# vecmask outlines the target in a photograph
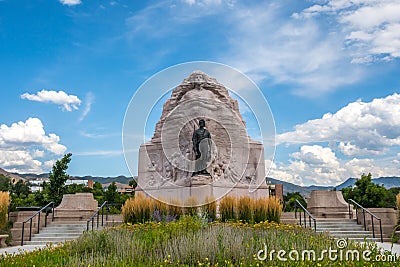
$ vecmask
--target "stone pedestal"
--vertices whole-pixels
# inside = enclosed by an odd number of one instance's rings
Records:
[[[59,206],[55,208],[55,215],[59,220],[68,221],[78,221],[86,219],[90,217],[98,208],[98,202],[94,198],[92,193],[77,193],[73,194],[65,194]]]
[[[314,190],[313,189],[307,203],[307,210],[312,214],[319,217],[330,218],[349,218],[348,207],[348,203],[344,199],[341,191]]]

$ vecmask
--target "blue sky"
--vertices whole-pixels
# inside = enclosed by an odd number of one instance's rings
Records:
[[[250,1],[195,0],[155,1],[13,0],[0,0],[0,88],[2,92],[0,118],[0,168],[18,172],[48,172],[54,161],[70,151],[73,155],[69,170],[70,175],[94,175],[107,176],[130,175],[122,151],[122,126],[126,109],[137,88],[152,75],[172,65],[195,60],[220,62],[238,69],[253,79],[262,91],[270,106],[275,120],[277,145],[275,158],[269,176],[299,184],[335,185],[350,177],[359,177],[361,173],[371,172],[374,177],[399,175],[400,141],[400,1],[380,0]]]

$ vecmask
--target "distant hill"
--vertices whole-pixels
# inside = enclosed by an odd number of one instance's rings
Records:
[[[317,186],[313,185],[309,186],[302,186],[269,177],[266,180],[272,184],[283,184],[284,194],[295,192],[300,192],[304,196],[309,196],[312,190],[332,190],[335,186]],[[127,177],[122,175],[115,177],[86,176],[71,176],[71,179],[93,180],[95,182],[99,182],[105,184],[114,182],[124,184],[128,184],[132,177]],[[37,174],[26,174],[10,173],[0,168],[0,173],[6,176],[13,178],[27,180],[34,180],[40,178],[48,178],[49,173]],[[381,177],[372,179],[373,182],[380,185],[383,185],[385,188],[400,187],[400,177]],[[353,186],[357,179],[355,178],[349,178],[341,184],[335,187],[338,191],[346,187]]]
[[[122,176],[112,177],[101,177],[85,176],[81,177],[77,176],[70,177],[73,179],[92,180],[95,182],[99,182],[103,184],[111,183],[114,182],[124,184],[129,184],[129,181],[132,180],[132,177],[128,177],[124,176],[120,175]]]
[[[99,182],[103,184],[111,183],[114,182],[124,184],[128,184],[132,177],[128,177],[124,176],[120,175],[122,176],[113,177],[109,177],[89,176],[71,176],[71,179],[80,180],[92,180],[95,182]],[[17,174],[27,180],[34,180],[42,178],[47,178],[49,177],[49,173],[45,173],[41,174]]]
[[[0,174],[1,174],[12,179],[14,178],[15,179],[18,181],[19,180],[25,180],[21,175],[13,173],[8,172],[5,170],[1,168],[0,169]]]
[[[335,187],[331,186],[314,186],[316,185],[308,186],[301,186],[291,183],[268,177],[267,180],[272,184],[283,184],[283,188],[284,194],[296,192],[300,192],[304,196],[308,197],[312,190],[331,190]],[[400,187],[400,177],[381,177],[379,178],[375,178],[371,180],[376,184],[382,185],[388,189],[394,187]],[[337,191],[350,186],[354,186],[354,185],[357,180],[356,178],[349,178],[341,184],[336,187]]]

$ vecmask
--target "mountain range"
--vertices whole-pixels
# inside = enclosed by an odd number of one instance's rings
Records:
[[[273,184],[283,184],[283,188],[284,194],[298,192],[303,196],[308,197],[312,190],[331,190],[335,188],[337,191],[350,186],[353,187],[358,178],[349,178],[345,181],[337,186],[317,186],[313,185],[309,186],[302,186],[272,178],[267,176],[267,182]],[[400,187],[400,177],[378,177],[371,180],[376,184],[382,185],[388,189],[394,187]]]
[[[349,178],[345,181],[336,187],[332,186],[318,186],[314,185],[308,186],[303,186],[297,185],[292,183],[279,180],[271,177],[267,177],[267,182],[271,184],[283,184],[283,188],[284,194],[298,192],[307,198],[309,196],[312,190],[331,190],[335,187],[338,191],[346,187],[353,186],[357,180],[357,178]],[[124,184],[128,184],[132,177],[121,176],[114,177],[87,176],[71,176],[71,179],[84,180],[91,180],[105,184],[114,182]],[[25,180],[34,180],[42,178],[48,178],[49,174],[48,173],[38,174],[25,174],[11,173],[4,170],[0,167],[0,174],[13,178]],[[383,186],[388,189],[394,187],[400,187],[400,177],[380,177],[372,179],[372,182]]]
[[[70,176],[70,179],[77,180],[92,180],[95,182],[99,182],[103,184],[111,183],[114,182],[124,184],[128,184],[131,179],[132,181],[132,177],[128,177],[124,176],[120,175],[122,176],[113,177],[109,177],[89,176]],[[37,174],[33,174],[29,173],[25,174],[13,173],[8,172],[1,168],[0,169],[0,174],[2,174],[5,176],[19,180],[21,179],[25,181],[28,181],[40,179],[47,178],[49,177],[49,173]]]

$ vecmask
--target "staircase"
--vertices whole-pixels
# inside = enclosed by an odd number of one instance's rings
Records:
[[[316,221],[317,221],[316,226],[316,232],[329,232],[333,237],[338,238],[343,238],[347,239],[361,242],[366,241],[371,241],[380,242],[379,233],[375,232],[375,238],[373,238],[372,231],[365,231],[362,225],[357,224],[356,220],[352,219],[336,219],[318,218],[317,216]]]
[[[33,234],[31,241],[27,241],[23,244],[28,245],[46,245],[47,243],[51,243],[55,244],[69,240],[77,239],[86,229],[86,223],[81,221],[72,221],[68,222],[55,222],[50,224],[45,228],[44,228],[37,234]]]

